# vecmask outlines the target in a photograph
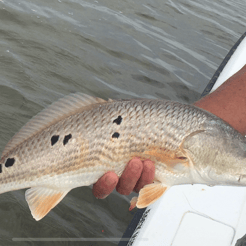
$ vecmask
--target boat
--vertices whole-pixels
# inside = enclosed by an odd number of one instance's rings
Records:
[[[216,186],[212,187],[197,184],[195,185],[181,185],[172,187],[158,200],[153,204],[144,209],[140,209],[137,211],[118,245],[119,246],[179,246],[183,245],[192,246],[224,246],[235,245],[238,239],[242,238],[246,233],[246,187]],[[246,63],[246,31],[230,50],[213,76],[202,94],[202,97],[215,90],[229,78],[242,68]]]

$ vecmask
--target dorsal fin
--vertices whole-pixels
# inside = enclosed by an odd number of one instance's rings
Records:
[[[36,134],[51,125],[69,116],[74,114],[83,108],[89,106],[100,103],[100,104],[108,102],[102,99],[94,97],[81,93],[75,93],[64,97],[55,102],[43,110],[35,116],[21,128],[19,132],[15,134],[11,140],[7,144],[2,154],[2,157],[22,142]]]

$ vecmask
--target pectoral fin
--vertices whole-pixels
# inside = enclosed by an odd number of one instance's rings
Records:
[[[25,197],[31,211],[33,217],[37,221],[41,219],[53,208],[61,201],[70,190],[58,190],[50,188],[42,187],[35,187],[28,189],[25,193]]]
[[[155,183],[144,186],[141,190],[140,190],[138,199],[136,205],[139,208],[144,208],[150,205],[160,198],[165,192],[169,187],[168,187],[161,183]]]

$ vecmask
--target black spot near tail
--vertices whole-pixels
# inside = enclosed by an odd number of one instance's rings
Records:
[[[2,164],[0,164],[0,173],[2,173]]]
[[[68,136],[67,134],[64,138],[63,142],[64,146],[65,146],[72,137],[72,136],[70,133]]]
[[[10,167],[15,163],[15,159],[13,158],[8,158],[5,163],[5,167]]]
[[[122,117],[121,116],[117,116],[119,117],[112,122],[115,123],[118,125],[120,125],[122,121]]]
[[[112,136],[112,138],[119,138],[120,134],[117,132],[115,132]]]
[[[59,135],[55,135],[51,137],[51,144],[53,147],[54,143],[55,145],[56,143],[59,139]]]

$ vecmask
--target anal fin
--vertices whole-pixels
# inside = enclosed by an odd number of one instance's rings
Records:
[[[70,190],[60,190],[44,187],[35,187],[28,189],[25,193],[25,197],[31,211],[33,217],[37,221],[41,219],[53,208],[61,201]]]
[[[159,183],[155,183],[151,184],[145,186],[140,190],[138,199],[136,204],[137,208],[144,208],[152,204],[162,196],[169,187],[168,187],[163,184],[158,182]]]

